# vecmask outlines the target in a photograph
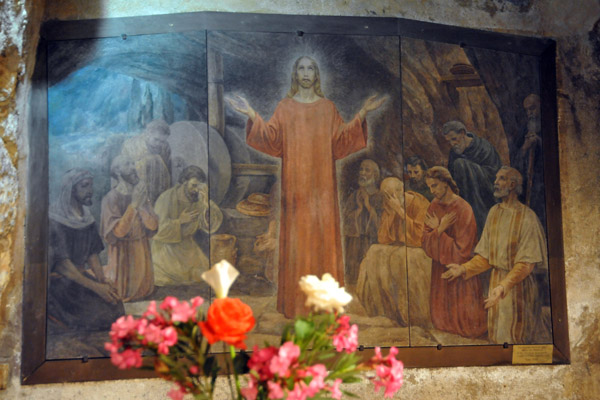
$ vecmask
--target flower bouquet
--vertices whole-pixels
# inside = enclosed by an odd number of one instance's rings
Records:
[[[202,310],[203,300],[200,296],[187,301],[180,301],[174,297],[166,297],[158,307],[153,300],[140,319],[129,316],[120,317],[112,326],[110,333],[111,341],[104,346],[110,352],[112,363],[121,369],[134,368],[153,368],[161,378],[175,382],[177,386],[167,394],[173,399],[183,399],[185,394],[192,394],[195,399],[212,399],[217,376],[222,370],[214,354],[210,353],[210,346],[220,341],[229,346],[229,357],[224,366],[229,378],[232,399],[322,399],[326,398],[341,399],[343,395],[356,396],[341,389],[341,383],[359,382],[361,372],[375,369],[375,375],[372,379],[376,391],[383,387],[385,397],[393,397],[403,384],[403,364],[395,358],[398,349],[391,347],[388,355],[383,357],[379,348],[375,348],[375,356],[364,362],[356,355],[358,344],[358,326],[350,323],[350,316],[343,314],[344,308],[351,300],[351,296],[327,273],[320,279],[312,275],[303,277],[300,282],[301,289],[307,296],[306,305],[314,310],[307,316],[298,317],[284,328],[279,346],[267,345],[261,348],[255,345],[250,356],[246,351],[246,335],[254,326],[255,322],[251,308],[238,299],[227,297],[229,287],[240,273],[226,261],[222,261],[203,274],[202,278],[214,289],[216,296],[205,315]],[[153,355],[154,367],[143,366],[142,352]]]

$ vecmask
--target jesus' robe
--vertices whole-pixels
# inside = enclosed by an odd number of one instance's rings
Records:
[[[477,228],[474,215],[471,207],[462,197],[458,197],[447,204],[443,204],[437,198],[429,205],[428,214],[435,216],[440,220],[443,216],[452,212],[456,213],[456,221],[439,235],[437,228],[433,229],[426,225],[422,241],[423,248],[428,256],[432,258],[430,302],[432,322],[435,328],[441,330],[469,338],[477,338],[486,333],[487,325],[481,282],[477,279],[464,280],[460,279],[450,281],[442,278],[442,274],[446,271],[446,265],[453,263],[459,264],[469,260],[476,242]]]
[[[325,273],[330,273],[342,286],[344,282],[343,254],[342,252],[335,161],[366,147],[368,133],[366,123],[357,116],[345,124],[332,101],[322,98],[312,103],[301,103],[291,98],[285,98],[278,105],[271,119],[267,123],[258,114],[253,122],[249,120],[246,128],[248,145],[264,153],[282,159],[280,243],[277,310],[289,318],[306,311],[303,304],[305,299],[299,288],[299,281],[302,276],[312,274],[320,277]]]

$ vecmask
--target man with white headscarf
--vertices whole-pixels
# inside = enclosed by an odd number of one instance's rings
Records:
[[[49,224],[50,232],[49,255],[50,282],[48,297],[48,316],[51,330],[62,329],[91,331],[109,329],[112,322],[124,313],[123,305],[115,289],[106,281],[98,255],[104,249],[95,221],[88,208],[92,204],[93,186],[93,177],[89,171],[81,169],[70,169],[63,176],[61,190],[58,198],[49,209]]]

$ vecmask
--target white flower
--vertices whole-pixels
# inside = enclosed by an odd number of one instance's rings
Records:
[[[308,296],[305,305],[308,307],[314,307],[315,311],[323,310],[327,312],[331,312],[335,309],[340,313],[344,313],[344,307],[352,300],[352,296],[342,287],[340,288],[338,283],[329,273],[325,273],[320,281],[316,275],[309,275],[302,277],[299,283],[302,291]]]
[[[213,289],[217,298],[223,298],[227,297],[229,289],[239,274],[239,271],[226,260],[222,260],[218,263],[212,266],[212,268],[201,275],[202,279],[206,281]]]

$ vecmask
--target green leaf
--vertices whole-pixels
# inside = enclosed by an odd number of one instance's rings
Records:
[[[300,319],[299,319],[295,321],[294,328],[296,335],[298,339],[302,340],[306,338],[314,332],[314,323]]]
[[[292,328],[292,325],[290,324],[286,324],[284,327],[282,334],[281,342],[280,345],[281,345],[290,340],[291,340],[291,334],[290,332]]]
[[[329,359],[335,356],[335,354],[331,353],[321,353],[323,354],[319,354],[317,358],[320,360],[324,360]]]

